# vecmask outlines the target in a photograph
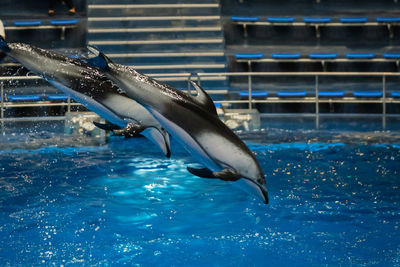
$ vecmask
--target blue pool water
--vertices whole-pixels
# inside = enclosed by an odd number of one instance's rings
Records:
[[[400,266],[400,190],[400,143],[373,141],[368,137],[358,141],[357,137],[337,137],[323,140],[316,138],[278,142],[261,134],[243,137],[255,153],[266,175],[271,204],[266,205],[227,182],[194,177],[186,171],[186,166],[195,162],[173,141],[173,157],[167,160],[144,139],[130,139],[112,138],[109,143],[98,146],[66,147],[47,146],[24,149],[4,149],[0,151],[0,262],[1,266],[32,265],[95,265],[182,266],[339,266]]]

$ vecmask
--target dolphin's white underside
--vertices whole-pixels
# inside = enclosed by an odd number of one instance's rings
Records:
[[[98,102],[87,96],[76,91],[72,90],[60,83],[56,81],[52,80],[46,80],[51,84],[65,93],[69,95],[78,102],[85,106],[87,108],[98,114],[100,116],[104,118],[105,118],[112,123],[121,127],[125,127],[127,123],[128,122],[118,116],[114,113]]]

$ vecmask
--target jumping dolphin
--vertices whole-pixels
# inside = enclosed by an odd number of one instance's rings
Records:
[[[98,56],[92,60],[92,65],[102,70],[106,76],[122,89],[128,95],[147,108],[168,132],[197,160],[204,165],[204,168],[198,169],[188,167],[189,172],[197,176],[205,178],[217,178],[227,181],[240,181],[248,189],[260,196],[264,203],[268,203],[268,197],[265,178],[258,162],[253,154],[248,148],[216,115],[215,108],[210,106],[210,98],[200,87],[193,83],[198,94],[197,96],[192,96],[153,79],[136,71],[131,67],[115,64],[103,54],[97,50]]]
[[[156,119],[141,105],[129,97],[116,86],[103,74],[98,69],[94,68],[79,60],[22,43],[6,43],[0,36],[0,50],[19,61],[26,68],[40,76],[54,86],[73,98],[75,100],[110,122],[109,126],[96,123],[97,126],[103,129],[113,130],[118,134],[127,136],[132,135],[141,134],[145,136],[159,147],[167,157],[170,157],[170,144],[169,135]]]

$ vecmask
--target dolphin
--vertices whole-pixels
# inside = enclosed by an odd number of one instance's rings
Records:
[[[117,135],[132,136],[142,134],[159,147],[167,157],[170,157],[170,141],[169,134],[151,114],[148,110],[124,93],[116,86],[103,74],[98,70],[77,59],[72,58],[53,52],[22,43],[7,43],[0,36],[0,50],[18,61],[29,70],[40,76],[54,86],[59,89],[90,110],[96,113],[111,123],[103,124],[95,123],[96,126],[105,130],[113,130]]]
[[[197,96],[192,96],[182,91],[173,88],[136,71],[131,67],[115,64],[102,53],[90,48],[99,55],[89,63],[103,71],[105,75],[131,97],[144,106],[177,141],[197,160],[202,164],[203,168],[197,168],[187,167],[188,171],[194,175],[204,178],[216,178],[226,181],[240,181],[241,187],[247,191],[251,191],[257,194],[264,203],[268,204],[268,196],[265,177],[256,158],[243,141],[228,128],[218,117],[210,97],[196,84],[192,83],[197,92]]]

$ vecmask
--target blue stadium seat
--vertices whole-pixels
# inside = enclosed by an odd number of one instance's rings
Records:
[[[400,22],[400,17],[377,17],[376,20],[378,22]]]
[[[277,59],[296,59],[300,58],[301,54],[299,53],[272,53],[272,58]]]
[[[375,54],[373,53],[347,53],[346,56],[347,58],[352,59],[370,59],[375,57]]]
[[[318,94],[319,97],[344,97],[345,95],[345,91],[319,91]]]
[[[339,19],[340,22],[345,23],[363,23],[367,22],[368,18],[366,17],[343,17]]]
[[[222,108],[222,104],[218,102],[214,102],[215,107],[218,108]]]
[[[312,17],[304,17],[303,20],[304,22],[309,23],[326,23],[331,22],[331,18],[329,17],[320,17],[316,18]]]
[[[384,53],[383,56],[384,58],[391,59],[400,59],[400,53]]]
[[[268,92],[266,91],[253,91],[251,94],[252,97],[268,97]],[[239,96],[242,97],[247,97],[249,96],[249,92],[247,91],[239,91]]]
[[[236,59],[260,59],[264,57],[264,54],[262,53],[235,53],[235,55],[234,55]]]
[[[309,56],[309,58],[314,59],[333,59],[338,57],[338,54],[336,53],[310,53]]]
[[[14,102],[23,101],[39,101],[40,99],[40,95],[19,95],[15,96],[9,96],[9,100]]]
[[[295,18],[293,17],[268,17],[267,20],[269,22],[274,22],[287,23],[294,22],[295,20]]]
[[[42,21],[38,20],[33,20],[35,21],[15,21],[13,22],[15,26],[38,26],[42,25]]]
[[[277,94],[278,97],[305,97],[307,94],[307,92],[305,91],[278,91]]]
[[[231,20],[234,21],[241,21],[254,22],[259,20],[259,17],[255,16],[231,16]]]
[[[391,96],[395,98],[400,98],[400,91],[393,91],[392,93],[391,91]]]
[[[50,24],[55,26],[62,25],[60,26],[65,25],[76,25],[78,23],[78,19],[56,19],[58,20],[52,19],[54,20],[50,20]]]
[[[50,100],[67,100],[68,98],[68,96],[66,95],[49,95],[46,97]]]
[[[378,91],[357,91],[353,92],[354,97],[369,98],[369,97],[373,98],[377,98],[382,97],[382,92]]]

